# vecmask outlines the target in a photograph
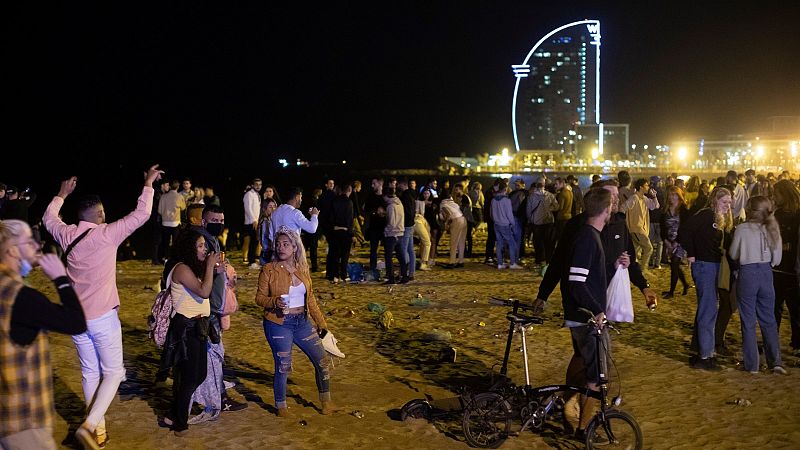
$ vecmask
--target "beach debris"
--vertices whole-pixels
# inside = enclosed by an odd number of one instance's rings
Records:
[[[481,321],[477,323],[477,326],[481,327],[485,327],[486,325],[486,323],[482,321]]]
[[[348,310],[344,315],[346,317],[352,317],[356,315],[355,311],[352,310]]]
[[[332,299],[336,299],[336,293],[332,292],[330,294],[330,298]]]
[[[430,304],[430,300],[426,298],[422,297],[418,297],[414,299],[408,304],[411,306],[429,306]]]
[[[359,419],[363,419],[364,417],[364,413],[359,410],[355,410],[350,414],[353,416]]]
[[[458,335],[464,335],[466,332],[464,328],[458,330]]]
[[[331,310],[327,313],[328,316],[332,316],[336,314],[339,310],[336,308],[335,308]]]
[[[427,289],[426,293],[433,296],[436,296],[436,291],[432,289],[428,290]]]
[[[300,420],[299,423],[299,425],[303,426],[307,426],[308,424],[306,420]]]
[[[501,335],[499,334],[494,334],[493,337],[496,338],[501,338]]]
[[[153,287],[151,286],[145,286],[142,288],[146,291],[155,291]]]
[[[428,341],[449,341],[453,338],[449,331],[443,330],[435,328],[430,331],[423,334],[423,340]]]
[[[451,347],[442,350],[440,354],[440,362],[456,362],[457,356],[457,348]]]
[[[385,331],[393,327],[394,321],[393,315],[389,310],[384,310],[381,314],[378,319],[378,323],[379,327]]]
[[[477,299],[473,299],[472,302],[473,303],[478,303],[478,300]]]
[[[419,320],[421,319],[421,315],[419,314],[413,317],[414,320]]]
[[[743,398],[737,398],[730,402],[729,403],[729,404],[733,404],[738,406],[747,407],[751,406],[752,402],[747,399]]]
[[[368,310],[372,312],[379,313],[383,313],[386,309],[386,307],[379,303],[376,303],[372,302],[367,305]]]
[[[421,293],[417,293],[416,296],[416,298],[421,298],[419,299],[423,298],[422,294]]]
[[[387,289],[389,294],[393,293],[394,288],[395,287],[390,285]]]

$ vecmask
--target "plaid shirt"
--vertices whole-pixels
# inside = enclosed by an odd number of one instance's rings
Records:
[[[24,430],[48,427],[52,428],[54,415],[52,373],[50,363],[48,339],[44,331],[39,332],[32,344],[23,347],[14,343],[10,337],[12,309],[17,296],[23,285],[22,278],[0,265],[0,436],[7,436]]]

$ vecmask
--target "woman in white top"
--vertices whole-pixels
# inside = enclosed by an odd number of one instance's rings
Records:
[[[162,357],[162,366],[173,367],[173,397],[170,411],[159,424],[171,428],[177,437],[184,435],[188,428],[188,414],[192,395],[196,389],[206,378],[207,361],[208,317],[210,313],[209,297],[211,292],[215,264],[220,263],[218,253],[207,253],[204,237],[196,230],[190,228],[182,231],[177,237],[171,260],[177,263],[167,277],[174,309]]]
[[[460,204],[461,198],[464,195],[459,184],[453,188],[453,196],[448,196],[442,200],[440,207],[440,215],[442,220],[445,224],[445,229],[450,233],[450,264],[442,267],[449,268],[459,268],[464,266],[464,258],[466,234],[467,229],[466,220],[461,210]]]
[[[773,213],[773,207],[770,199],[763,196],[751,197],[746,206],[747,221],[736,228],[729,252],[731,258],[740,264],[738,280],[736,284],[739,314],[741,321],[744,370],[757,375],[759,371],[759,357],[755,326],[757,320],[761,329],[767,365],[774,373],[788,374],[782,366],[781,355],[776,322],[774,314],[775,294],[773,283],[772,267],[780,264],[782,253],[782,241],[778,225]]]

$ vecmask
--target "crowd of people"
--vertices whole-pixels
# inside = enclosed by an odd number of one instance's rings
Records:
[[[247,407],[227,396],[222,376],[225,353],[222,336],[230,326],[229,307],[235,300],[236,270],[225,248],[241,248],[243,270],[260,270],[255,303],[263,308],[264,334],[274,360],[274,399],[278,417],[291,417],[286,401],[286,382],[292,367],[292,346],[297,345],[313,363],[322,414],[336,412],[330,389],[330,355],[342,356],[314,296],[311,273],[320,271],[318,246],[327,244],[324,277],[328,282],[366,281],[401,284],[414,282],[416,270],[460,270],[477,254],[473,245],[474,233],[487,232],[483,262],[496,270],[532,270],[542,275],[535,306],[542,311],[556,286],[560,285],[566,326],[570,327],[574,351],[567,380],[597,390],[594,342],[581,327],[586,309],[602,324],[607,303],[606,288],[619,266],[629,269],[630,281],[653,307],[660,297],[648,283],[662,267],[669,267],[669,289],[659,295],[668,300],[695,287],[697,299],[691,368],[720,370],[716,356],[733,354],[724,337],[732,314],[739,309],[745,371],[760,374],[756,324],[760,326],[768,371],[786,375],[778,332],[785,305],[789,313],[792,354],[800,355],[800,189],[788,173],[760,175],[751,170],[711,180],[671,175],[635,179],[625,170],[604,179],[596,175],[591,186],[582,190],[575,175],[550,179],[543,173],[528,187],[523,178],[495,179],[488,188],[466,176],[456,182],[427,179],[422,186],[414,179],[371,177],[367,193],[359,181],[340,183],[330,179],[306,196],[300,188],[282,190],[253,178],[242,195],[243,218],[237,233],[229,228],[219,197],[209,188],[192,187],[190,179],[166,180],[156,164],[147,171],[135,210],[108,224],[101,199],[86,195],[77,201],[78,224],[65,224],[59,211],[79,183],[75,176],[63,181],[40,220],[31,225],[27,210],[36,199],[34,192],[0,184],[0,326],[3,376],[0,433],[1,448],[28,446],[53,449],[52,385],[44,329],[70,334],[77,350],[87,414],[75,437],[87,448],[101,448],[108,439],[105,415],[125,375],[116,276],[117,251],[137,228],[150,224],[152,264],[163,267],[162,287],[170,290],[174,310],[163,349],[159,378],[173,377],[171,409],[158,421],[181,437],[191,425],[218,419],[220,413]],[[60,305],[25,285],[23,278],[37,265],[56,284]],[[368,263],[362,279],[351,279],[353,250],[368,247]],[[439,262],[439,242],[449,236],[448,258]],[[41,252],[47,235],[58,256]],[[591,398],[582,398],[580,411],[592,411]],[[194,403],[202,406],[202,413],[189,417]],[[574,427],[580,432],[585,426],[584,414]]]

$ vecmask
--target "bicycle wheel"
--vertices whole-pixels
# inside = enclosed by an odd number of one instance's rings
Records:
[[[474,396],[465,409],[462,421],[462,428],[467,441],[472,447],[487,448],[498,448],[508,437],[512,414],[510,405],[501,395],[494,393],[482,393]]]
[[[619,410],[607,410],[604,415],[605,419],[603,422],[601,414],[597,414],[591,421],[586,430],[586,445],[587,449],[591,449],[600,448],[604,449],[609,448],[629,450],[641,450],[643,446],[643,439],[641,430],[638,424],[634,418],[626,412]]]

